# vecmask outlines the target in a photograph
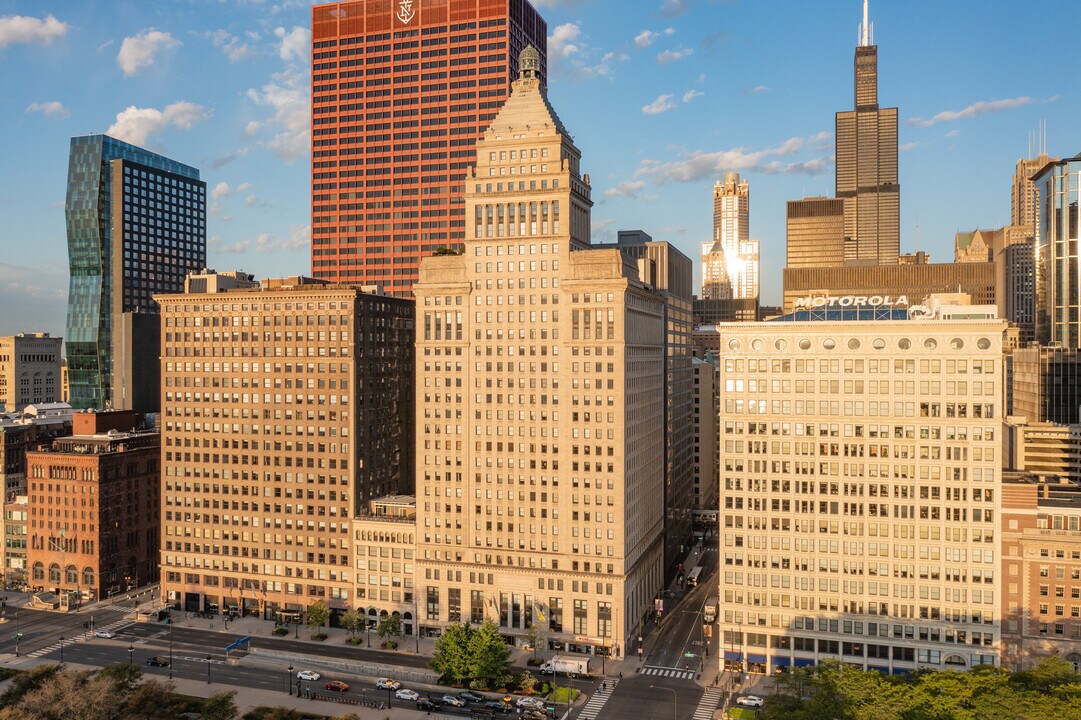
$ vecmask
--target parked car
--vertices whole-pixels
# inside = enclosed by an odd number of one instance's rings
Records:
[[[94,632],[94,636],[98,638],[110,639],[115,637],[114,633],[108,630],[98,630]]]
[[[411,701],[419,701],[419,695],[416,691],[402,688],[395,693],[395,698]]]
[[[417,709],[423,711],[429,711],[438,710],[440,706],[439,706],[427,699],[422,699],[417,702]]]
[[[301,680],[310,681],[316,681],[320,679],[321,675],[317,672],[309,670],[302,670],[297,673],[297,678]]]
[[[757,708],[762,707],[764,703],[764,699],[758,696],[752,695],[748,695],[740,697],[736,700],[736,704],[741,706]]]
[[[513,706],[500,700],[491,700],[486,702],[483,707],[500,713],[508,714],[512,712]]]
[[[347,683],[340,681],[334,680],[327,682],[324,686],[326,690],[338,692],[345,692],[349,690],[349,686]]]
[[[529,708],[544,711],[546,710],[546,705],[542,700],[531,697],[522,697],[517,700],[517,706],[520,708]]]
[[[424,699],[428,702],[435,706],[437,709],[443,707],[442,695],[434,694],[430,694]]]
[[[164,656],[154,656],[146,660],[146,666],[163,667],[167,667],[171,664],[168,658]]]
[[[549,716],[547,712],[531,708],[526,708],[521,710],[520,717],[521,720],[550,720]]]
[[[376,681],[376,687],[380,689],[391,690],[398,691],[401,687],[401,683],[397,681],[387,678],[381,678]]]
[[[455,695],[449,694],[444,694],[442,698],[443,703],[455,707],[464,707],[467,705],[466,701]]]
[[[467,702],[476,703],[483,703],[488,699],[483,696],[473,691],[464,691],[458,694],[458,697]]]

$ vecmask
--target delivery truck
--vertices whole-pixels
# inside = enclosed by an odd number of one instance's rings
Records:
[[[718,597],[711,597],[705,602],[703,610],[703,622],[707,624],[711,624],[716,620],[718,609]]]
[[[591,675],[591,659],[588,657],[582,657],[561,655],[557,655],[542,664],[539,669],[542,674],[556,674],[561,673],[573,677],[581,676],[584,677]]]

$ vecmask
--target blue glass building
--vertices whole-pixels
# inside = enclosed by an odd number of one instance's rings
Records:
[[[1081,262],[1079,220],[1081,200],[1081,153],[1075,157],[1049,163],[1032,178],[1038,192],[1039,214],[1035,252],[1036,270],[1036,339],[1042,344],[1057,344],[1064,348],[1081,348]]]
[[[206,187],[197,169],[105,135],[98,134],[71,138],[66,204],[66,219],[70,277],[69,299],[65,338],[69,375],[70,403],[76,408],[157,409],[160,395],[158,349],[160,342],[154,293],[182,293],[185,276],[206,266]]]

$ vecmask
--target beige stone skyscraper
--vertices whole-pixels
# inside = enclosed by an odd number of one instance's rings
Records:
[[[702,244],[703,278],[702,276],[702,299],[757,298],[759,293],[759,242],[749,238],[749,184],[744,178],[741,182],[739,172],[726,172],[722,180],[715,183],[713,194],[714,210],[713,239]]]
[[[855,53],[854,67],[855,83],[855,106],[853,110],[836,113],[836,197],[844,200],[845,236],[844,263],[860,265],[897,264],[899,254],[898,114],[897,108],[881,108],[878,103],[877,84],[877,46],[873,44],[872,28],[868,20],[865,1],[863,23],[860,30],[860,41]]]
[[[589,243],[591,199],[588,176],[579,172],[580,153],[549,103],[538,76],[539,56],[528,47],[519,60],[520,74],[507,101],[477,146],[477,165],[465,185],[467,227],[464,254],[425,258],[414,290],[418,305],[417,362],[417,589],[422,633],[463,621],[495,620],[504,634],[522,638],[531,623],[560,648],[620,654],[662,585],[664,441],[664,299],[639,281],[636,266],[617,249],[592,249]]]
[[[352,607],[357,572],[366,570],[366,548],[354,548],[350,522],[368,511],[370,499],[412,488],[414,302],[351,286],[295,277],[265,281],[262,288],[156,296],[162,314],[161,408],[161,598],[171,606],[188,611],[235,612],[267,618],[295,617],[316,600],[323,600],[335,614]]]

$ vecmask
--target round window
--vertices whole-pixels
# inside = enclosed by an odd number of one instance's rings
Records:
[[[907,338],[901,338],[898,342],[898,347],[902,350],[907,350],[911,348],[911,341]]]
[[[764,344],[763,340],[759,339],[754,339],[752,342],[752,348],[756,351],[760,351],[764,348]]]
[[[779,339],[775,341],[775,346],[776,350],[781,351],[785,351],[787,348],[787,341],[783,339]]]
[[[861,341],[855,338],[853,338],[848,341],[847,345],[850,350],[858,350],[861,346]]]
[[[741,346],[740,340],[736,339],[731,339],[728,344],[729,349],[735,351],[739,350]]]
[[[991,341],[986,338],[980,338],[977,342],[977,347],[981,350],[985,350],[989,349],[991,345]]]
[[[799,346],[801,350],[806,350],[810,349],[811,345],[811,341],[807,339],[801,339],[799,342]]]
[[[881,338],[877,338],[873,341],[872,345],[874,349],[879,350],[884,349],[886,345],[885,340]]]
[[[929,350],[933,350],[937,348],[937,341],[933,338],[927,338],[924,342],[925,348]]]
[[[950,342],[951,348],[955,350],[960,350],[964,348],[964,341],[959,338],[953,338]]]
[[[829,350],[833,350],[836,346],[836,342],[832,338],[828,338],[823,340],[823,348]]]

